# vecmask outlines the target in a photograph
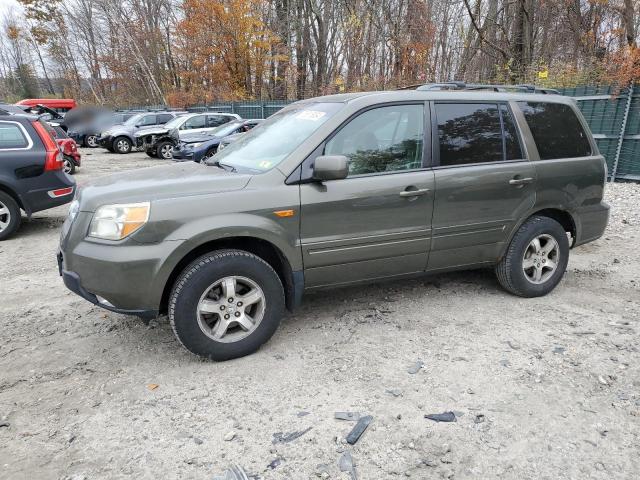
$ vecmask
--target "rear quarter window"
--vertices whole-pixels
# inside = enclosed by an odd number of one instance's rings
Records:
[[[539,102],[517,102],[528,124],[537,147],[541,160],[583,157],[592,155],[592,149],[588,137],[574,111],[570,106],[562,104]]]
[[[17,124],[11,123],[0,122],[0,149],[6,149],[25,148],[28,146],[28,142],[21,128]]]

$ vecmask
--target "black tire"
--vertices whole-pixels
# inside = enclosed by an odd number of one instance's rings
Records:
[[[99,146],[98,141],[98,137],[95,135],[86,135],[84,138],[83,142],[83,146],[89,148],[96,148]]]
[[[172,159],[172,155],[173,143],[169,141],[162,141],[157,144],[156,150],[156,154],[157,158],[161,159],[168,160]],[[164,155],[168,150],[168,156]]]
[[[216,154],[218,149],[216,146],[214,146],[207,151],[201,161],[201,163],[204,163],[205,162]]]
[[[543,296],[552,291],[558,284],[564,275],[568,263],[570,247],[566,232],[558,222],[548,217],[535,216],[526,221],[517,231],[510,243],[506,253],[497,265],[495,270],[499,282],[504,289],[513,294],[524,297],[534,297]],[[538,280],[542,283],[534,283],[529,277],[534,275],[535,266],[525,271],[523,264],[525,260],[525,255],[530,255],[532,251],[530,245],[537,237],[552,237],[557,244],[557,256],[553,258],[528,258],[533,262],[542,267],[541,271],[546,268],[546,280],[543,276]],[[556,265],[555,270],[551,270],[545,263],[552,259]]]
[[[64,158],[64,172],[70,175],[74,175],[76,170],[76,166],[72,158],[68,157],[70,156],[65,155]]]
[[[131,152],[133,147],[132,143],[130,139],[124,136],[121,136],[114,139],[112,146],[114,152],[121,154],[127,154]]]
[[[200,257],[187,266],[175,282],[169,300],[169,319],[176,337],[185,348],[197,355],[217,361],[222,361],[240,357],[253,353],[269,340],[276,330],[285,311],[284,289],[278,275],[270,265],[260,258],[250,253],[239,250],[219,250]],[[207,335],[200,326],[198,307],[201,298],[215,282],[229,276],[243,277],[252,281],[262,289],[264,301],[264,311],[262,319],[255,329],[245,337],[230,343],[217,341]]]
[[[0,213],[0,226],[0,241],[7,239],[17,231],[21,222],[21,215],[20,208],[16,201],[11,196],[0,190]]]
[[[153,158],[157,158],[156,151],[153,149],[149,149],[144,152],[150,157]]]

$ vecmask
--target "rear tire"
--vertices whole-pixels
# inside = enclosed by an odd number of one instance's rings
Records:
[[[116,153],[123,154],[129,154],[132,150],[132,143],[126,136],[121,136],[116,138],[113,142],[113,149]]]
[[[4,192],[0,191],[0,241],[7,239],[17,231],[21,222],[21,215],[20,208],[16,201],[9,195]]]
[[[497,265],[495,270],[499,282],[504,289],[515,295],[526,297],[533,297],[544,296],[555,288],[562,278],[567,267],[570,247],[566,232],[560,224],[551,218],[536,216],[526,221],[518,230],[511,241],[506,253]]]
[[[64,172],[70,175],[71,175],[75,174],[76,168],[76,166],[72,159],[65,155],[64,158]]]
[[[253,353],[274,334],[284,313],[285,307],[284,289],[278,275],[271,266],[259,257],[241,250],[221,250],[201,256],[185,268],[174,284],[169,300],[169,319],[175,335],[182,345],[194,354],[213,360],[220,361],[241,357]]]

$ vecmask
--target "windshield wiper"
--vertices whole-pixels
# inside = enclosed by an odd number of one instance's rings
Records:
[[[222,163],[218,161],[213,161],[213,162],[209,160],[209,161],[204,162],[209,166],[213,166],[224,169],[225,170],[233,172],[237,172],[236,168],[230,165]]]

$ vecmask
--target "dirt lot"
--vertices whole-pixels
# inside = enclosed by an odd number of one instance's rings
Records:
[[[573,250],[566,278],[549,297],[527,300],[503,293],[490,271],[467,272],[322,293],[307,297],[302,309],[287,318],[272,340],[253,356],[221,364],[200,361],[178,346],[165,317],[147,326],[138,319],[105,312],[64,289],[54,261],[59,230],[67,208],[37,214],[13,239],[0,244],[0,479],[48,479],[181,478],[209,480],[236,462],[258,479],[350,478],[340,471],[336,462],[347,446],[343,440],[354,423],[334,419],[335,411],[355,411],[374,416],[371,426],[351,450],[360,479],[416,478],[603,479],[637,478],[640,465],[640,353],[637,346],[640,311],[640,185],[618,184],[608,187],[607,196],[613,210],[610,228],[602,240]],[[84,165],[77,177],[78,182],[110,172],[162,163],[138,154],[119,156],[84,150]],[[455,411],[457,423],[434,423],[424,414]],[[304,435],[287,443],[278,443],[279,435],[309,429]],[[408,372],[419,360],[425,364],[416,374]]]

